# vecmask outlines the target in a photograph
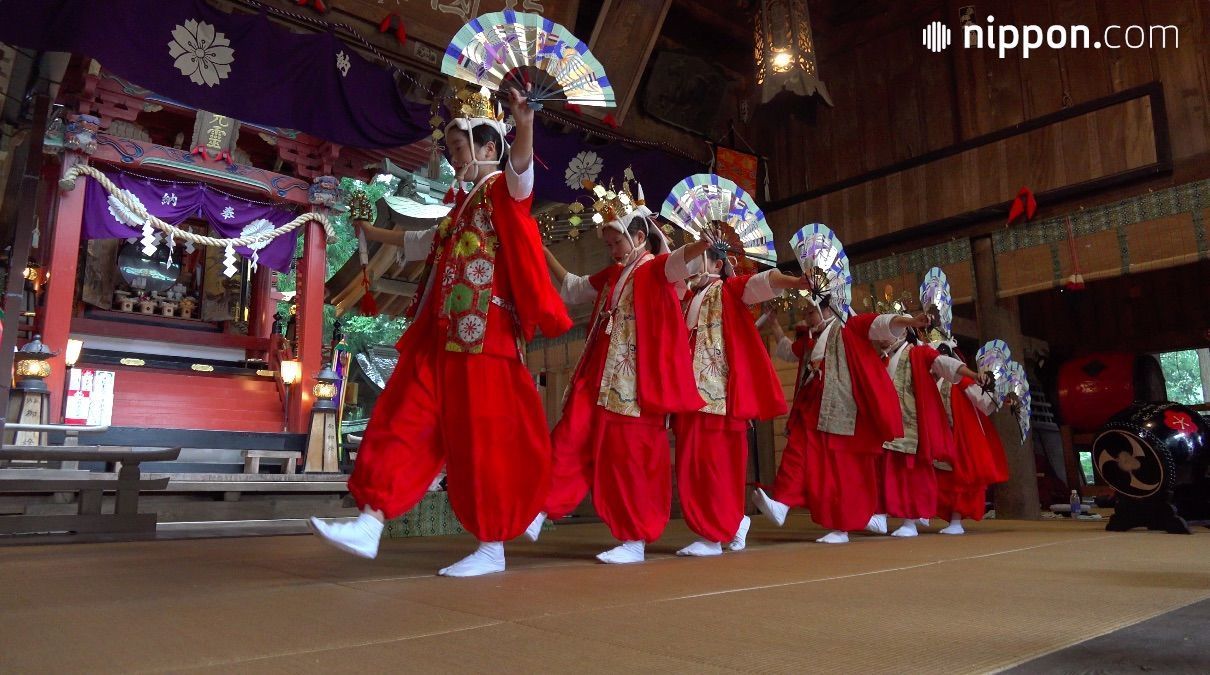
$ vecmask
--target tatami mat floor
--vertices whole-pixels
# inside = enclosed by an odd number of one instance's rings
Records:
[[[675,520],[641,566],[597,565],[592,556],[612,543],[603,524],[559,525],[536,544],[509,544],[509,573],[474,579],[439,579],[432,572],[472,550],[468,536],[385,541],[379,559],[370,562],[346,556],[307,536],[74,545],[0,547],[0,672],[136,672],[198,669],[225,672],[586,672],[626,670],[645,672],[981,672],[1002,669],[1210,597],[1210,534],[1106,533],[1102,523],[991,521],[973,525],[965,537],[926,534],[912,540],[859,536],[844,546],[813,545],[807,517],[793,516],[784,530],[756,524],[748,551],[709,559],[677,559],[674,551],[693,539],[683,524]]]

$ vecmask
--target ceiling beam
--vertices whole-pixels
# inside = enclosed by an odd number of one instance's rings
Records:
[[[623,124],[637,93],[639,85],[673,0],[605,0],[595,26],[589,45],[594,56],[603,64],[606,73],[614,87],[617,104],[615,109],[585,108],[584,114],[600,119],[611,112],[619,124]]]

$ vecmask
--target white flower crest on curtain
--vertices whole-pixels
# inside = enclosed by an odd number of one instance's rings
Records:
[[[242,228],[239,237],[242,239],[268,233],[273,231],[275,227],[269,220],[263,218],[252,221]],[[259,257],[258,252],[272,242],[271,238],[251,243],[246,247],[252,251],[251,262],[251,267],[254,272],[259,262]]]
[[[234,59],[234,50],[223,33],[219,32],[210,24],[190,19],[182,25],[178,25],[171,31],[172,39],[168,44],[170,57],[174,58],[174,67],[196,84],[212,87],[218,84],[229,75]]]
[[[584,180],[595,181],[603,169],[603,160],[593,151],[580,151],[569,163],[565,171],[565,184],[571,189],[580,189]]]

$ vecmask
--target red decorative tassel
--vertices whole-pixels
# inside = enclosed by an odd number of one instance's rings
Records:
[[[328,8],[323,0],[296,0],[296,4],[300,6],[309,6],[314,8],[319,13],[323,14],[328,12]]]
[[[375,316],[379,314],[379,310],[371,291],[370,283],[366,269],[362,269],[362,283],[364,292],[359,302],[359,309],[362,315],[367,316]]]
[[[1014,199],[1010,208],[1009,216],[1006,224],[1010,225],[1018,219],[1024,217],[1024,221],[1029,221],[1035,214],[1037,207],[1036,200],[1031,190],[1027,187],[1022,186]]]
[[[581,106],[573,103],[568,103],[564,105],[564,110],[571,113],[576,114],[577,116],[581,115]]]
[[[602,122],[611,128],[616,129],[620,126],[612,113],[606,115],[602,118]]]
[[[397,41],[401,46],[406,42],[407,36],[404,22],[398,14],[392,13],[385,16],[379,25],[378,32],[383,33],[393,30]]]

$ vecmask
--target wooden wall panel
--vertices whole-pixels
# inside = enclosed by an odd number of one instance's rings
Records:
[[[1210,34],[1210,10],[1204,0],[1148,0],[1145,4],[1149,24],[1157,25],[1174,25],[1179,28],[1181,40],[1179,48],[1150,49],[1158,79],[1164,83],[1168,114],[1171,124],[1172,143],[1174,159],[1190,157],[1206,152],[1210,145],[1210,69],[1207,52],[1210,48],[1206,36]]]
[[[1018,47],[1001,59],[994,50],[954,47],[935,55],[919,45],[919,29],[936,18],[956,30],[959,11],[969,0],[910,0],[856,21],[849,12],[840,26],[829,23],[841,11],[824,2],[812,2],[812,16],[820,53],[820,75],[833,93],[834,108],[808,103],[814,114],[791,118],[786,115],[760,129],[758,144],[770,155],[773,197],[777,201],[804,192],[803,185],[816,189],[1019,123],[1158,80],[1164,85],[1174,158],[1177,162],[1210,154],[1210,43],[1203,39],[1210,31],[1210,6],[1203,0],[1147,0],[1141,3],[1112,0],[989,0],[975,4],[978,22],[994,14],[995,24],[1088,25],[1092,41],[1100,40],[1107,25],[1178,25],[1181,38],[1180,48],[1107,49],[1035,49],[1026,60]],[[1121,163],[1122,140],[1140,120],[1106,126],[1101,116],[1083,121],[1101,141],[1097,146],[1068,145],[1072,136],[1063,135],[1062,153],[1087,169],[1100,161],[1106,173]],[[1029,155],[1011,155],[1000,159],[980,157],[981,192],[1001,195],[1029,181],[1029,172],[1016,169]],[[804,149],[800,153],[781,147],[789,137]],[[1064,171],[1064,165],[1050,165],[1040,172]]]
[[[1011,200],[1020,186],[1029,186],[1037,195],[1156,164],[1156,136],[1148,97],[1144,95],[988,143],[767,213],[777,239],[785,239],[804,223],[823,222],[832,227],[846,244],[891,236],[906,229],[1001,205]],[[1099,153],[1100,146],[1117,143],[1123,151],[1109,154],[1110,164]],[[1115,138],[1104,135],[1121,131]]]

